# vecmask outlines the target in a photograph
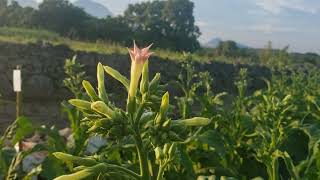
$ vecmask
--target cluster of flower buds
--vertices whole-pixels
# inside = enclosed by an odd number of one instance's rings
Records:
[[[166,144],[162,147],[164,148],[159,147],[159,146],[154,149],[155,155],[157,162],[164,161],[170,161],[174,160],[177,149],[177,143],[173,142],[175,143],[169,144],[171,143],[164,143]]]
[[[93,133],[104,135],[108,135],[110,137],[122,137],[128,134],[127,130],[127,126],[128,122],[127,122],[125,114],[121,109],[116,108],[109,102],[107,94],[105,90],[104,79],[104,72],[106,69],[100,62],[97,67],[98,94],[90,83],[90,82],[84,80],[82,84],[90,100],[86,101],[87,100],[73,99],[69,100],[69,103],[77,108],[82,111],[85,118],[81,121],[89,127],[88,132]]]

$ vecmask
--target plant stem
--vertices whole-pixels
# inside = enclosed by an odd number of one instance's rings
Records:
[[[134,172],[128,169],[117,165],[109,164],[105,164],[106,166],[106,168],[111,168],[116,169],[128,174],[133,177],[137,179],[140,179],[140,176]]]
[[[157,180],[162,180],[163,178],[164,171],[169,162],[170,161],[165,162],[164,164],[160,163],[159,172],[158,170]]]
[[[141,179],[144,180],[150,180],[150,177],[148,169],[148,157],[143,145],[142,140],[140,136],[139,130],[134,137],[135,137],[137,151],[139,159],[140,167],[140,171]]]
[[[267,179],[272,180],[278,180],[279,178],[278,179],[279,174],[278,167],[279,169],[278,160],[274,158],[272,159],[271,160],[267,166],[267,170],[269,178]]]

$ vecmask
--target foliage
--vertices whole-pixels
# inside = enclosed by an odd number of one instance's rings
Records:
[[[42,42],[47,42],[53,45],[67,45],[71,49],[75,51],[79,51],[92,52],[104,54],[114,54],[123,55],[127,53],[126,49],[122,45],[114,43],[101,41],[94,42],[73,40],[59,36],[58,34],[46,30],[34,29],[17,28],[7,27],[0,27],[0,42],[7,42],[21,44],[37,43]],[[169,50],[161,49],[155,49],[154,51],[159,58],[175,61],[183,61],[185,58],[182,52],[178,52]],[[208,56],[203,55],[199,55],[195,53],[191,54],[193,60],[205,62],[213,59]]]
[[[197,38],[201,35],[198,27],[194,25],[195,21],[193,15],[193,9],[194,5],[191,1],[187,0],[169,0],[167,1],[161,1],[141,2],[143,3],[129,5],[128,9],[124,12],[124,18],[135,33],[135,38],[144,43],[149,41],[153,42],[157,42],[158,46],[162,48],[167,48],[175,50],[180,50],[193,51],[200,48]]]
[[[72,136],[74,140],[74,144],[70,147],[68,147],[72,153],[72,154],[77,155],[84,152],[83,151],[87,144],[88,135],[86,133],[87,128],[80,125],[80,120],[82,117],[80,111],[79,111],[75,108],[65,101],[61,103],[63,110],[67,115],[70,125],[72,132]],[[76,56],[75,56],[71,59],[66,59],[64,67],[65,73],[67,77],[63,80],[63,84],[68,88],[75,98],[83,98],[84,96],[84,90],[82,87],[82,82],[86,77],[84,70],[83,72],[84,65],[80,64],[81,63],[76,62]]]
[[[74,95],[74,99],[68,100],[72,107],[65,102],[76,143],[70,148],[55,128],[51,128],[34,126],[27,118],[18,118],[7,130],[0,140],[0,171],[2,177],[15,178],[27,178],[34,176],[50,179],[192,179],[268,179],[272,180],[285,179],[320,179],[320,159],[319,145],[320,141],[320,70],[289,69],[281,63],[288,59],[287,52],[271,51],[280,63],[274,67],[272,78],[265,80],[266,87],[248,95],[247,91],[250,84],[249,73],[246,69],[241,69],[235,79],[237,94],[232,96],[225,93],[214,93],[213,85],[214,79],[208,72],[198,72],[193,65],[191,54],[184,54],[184,62],[177,83],[183,93],[173,101],[166,89],[170,84],[162,84],[159,73],[149,79],[148,61],[142,66],[136,66],[132,69],[142,73],[141,77],[128,79],[113,68],[99,63],[97,67],[98,88],[87,81],[82,81],[85,77],[82,65],[76,61],[75,57],[66,61],[65,68],[67,77],[63,83]],[[110,99],[105,87],[105,77],[106,73],[117,80],[128,90],[132,88],[132,84],[141,84],[135,97],[128,95],[126,108],[117,107]],[[15,152],[7,142],[15,143],[35,132],[45,135],[45,143],[26,151]],[[45,161],[30,172],[20,172],[19,168],[23,159],[32,152],[37,152],[44,150],[49,153]],[[88,137],[94,135],[100,135],[107,140],[107,144],[99,149],[95,154],[87,154],[83,153]]]
[[[223,41],[222,43],[221,41],[216,49],[217,52],[215,52],[219,55],[223,55],[229,57],[237,57],[239,53],[239,48],[236,43],[237,42],[231,41]]]
[[[32,16],[33,18],[35,14],[35,10],[29,7],[24,8],[20,6],[19,5],[16,1],[12,1],[12,3],[4,8],[1,8],[4,6],[0,5],[0,26],[11,26],[28,27],[32,27],[34,23]],[[2,2],[5,3],[6,3],[6,1]],[[1,0],[0,2],[1,4]]]
[[[67,38],[94,41],[110,41],[115,43],[119,43],[123,45],[128,45],[133,40],[129,37],[133,37],[138,41],[145,43],[148,41],[158,42],[158,46],[162,48],[168,48],[174,50],[182,50],[193,51],[200,48],[199,43],[197,39],[200,35],[199,28],[194,23],[193,11],[194,5],[188,0],[177,0],[155,1],[130,5],[126,11],[124,16],[99,18],[93,17],[80,8],[75,6],[67,0],[45,0],[40,4],[38,9],[33,9],[29,7],[24,8],[19,6],[15,1],[5,8],[0,8],[0,25],[14,27],[41,28],[55,32]]]
[[[178,147],[191,140],[195,134],[200,132],[201,128],[189,135],[180,134],[179,130],[187,129],[191,127],[205,126],[210,123],[210,119],[206,118],[197,117],[189,119],[176,120],[172,120],[168,117],[170,109],[169,106],[169,93],[167,92],[162,96],[164,92],[164,86],[159,84],[160,79],[159,74],[149,81],[148,63],[146,62],[143,67],[135,66],[132,59],[132,74],[142,72],[140,88],[140,92],[136,97],[134,94],[136,86],[134,82],[140,80],[132,77],[129,89],[129,80],[112,68],[98,63],[97,70],[98,87],[96,91],[90,83],[86,81],[82,82],[84,87],[90,100],[74,99],[68,101],[84,113],[82,123],[89,128],[87,133],[92,134],[98,134],[107,138],[109,143],[97,157],[80,157],[58,152],[53,155],[64,161],[78,166],[76,172],[72,174],[59,177],[56,179],[68,179],[66,178],[79,179],[85,177],[113,178],[148,179],[151,177],[161,180],[168,167],[174,166],[179,162],[178,155]],[[109,99],[104,86],[104,76],[105,72],[122,83],[129,92],[126,111],[115,106]],[[114,159],[107,154],[117,153],[119,156]],[[128,157],[119,158],[120,154],[128,154]],[[135,172],[137,168],[141,173]],[[85,165],[87,168],[80,168]]]
[[[47,29],[69,37],[76,37],[79,29],[84,28],[84,22],[90,20],[90,16],[87,14],[80,8],[73,6],[69,1],[65,0],[44,0],[40,5],[34,18],[35,24],[39,26],[39,27],[43,27]]]

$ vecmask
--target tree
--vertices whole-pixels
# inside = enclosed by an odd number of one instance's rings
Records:
[[[236,43],[237,42],[232,41],[228,40],[230,41],[224,41],[220,42],[217,48],[216,49],[218,55],[223,56],[232,57],[236,57],[239,53],[239,49]]]
[[[1,9],[0,7],[0,25],[2,26],[6,26],[25,27],[31,27],[33,24],[33,18],[35,11],[33,8],[27,7],[24,8],[19,5],[16,1],[12,1],[10,5],[5,8]]]
[[[38,25],[43,28],[57,32],[62,35],[67,36],[72,38],[77,36],[78,38],[79,30],[84,27],[85,22],[91,19],[92,17],[85,13],[83,9],[77,7],[72,5],[69,1],[65,0],[45,0],[39,5],[39,9],[36,16],[35,20]]]
[[[272,43],[273,42],[269,41],[265,48],[261,51],[260,55],[260,59],[261,63],[266,65],[270,63],[269,62],[273,55]]]
[[[132,5],[129,5],[128,9],[124,12],[124,17],[128,24],[131,29],[135,32],[134,37],[140,41],[144,43],[152,41],[157,43],[157,47],[159,47],[177,50],[181,50],[194,51],[200,47],[199,43],[197,39],[200,35],[199,28],[194,24],[195,20],[194,19],[193,12],[194,4],[188,0],[173,0],[161,1],[155,0],[157,1],[152,1],[144,2]]]
[[[6,8],[8,4],[8,1],[6,0],[0,0],[0,10]]]
[[[79,36],[88,40],[98,40],[96,39],[102,40],[120,43],[121,44],[125,44],[130,45],[127,43],[132,43],[132,33],[129,27],[125,22],[122,17],[106,17],[108,18],[101,19],[97,19],[93,18],[85,22],[84,28],[82,28],[79,32]]]

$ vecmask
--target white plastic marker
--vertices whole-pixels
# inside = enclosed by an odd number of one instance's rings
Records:
[[[19,69],[15,69],[17,70],[13,70],[13,86],[14,92],[21,92],[21,70]]]
[[[22,102],[22,97],[21,93],[22,89],[22,85],[21,70],[21,65],[17,65],[16,67],[17,68],[13,70],[13,89],[16,93],[16,116],[17,118],[21,116]]]

